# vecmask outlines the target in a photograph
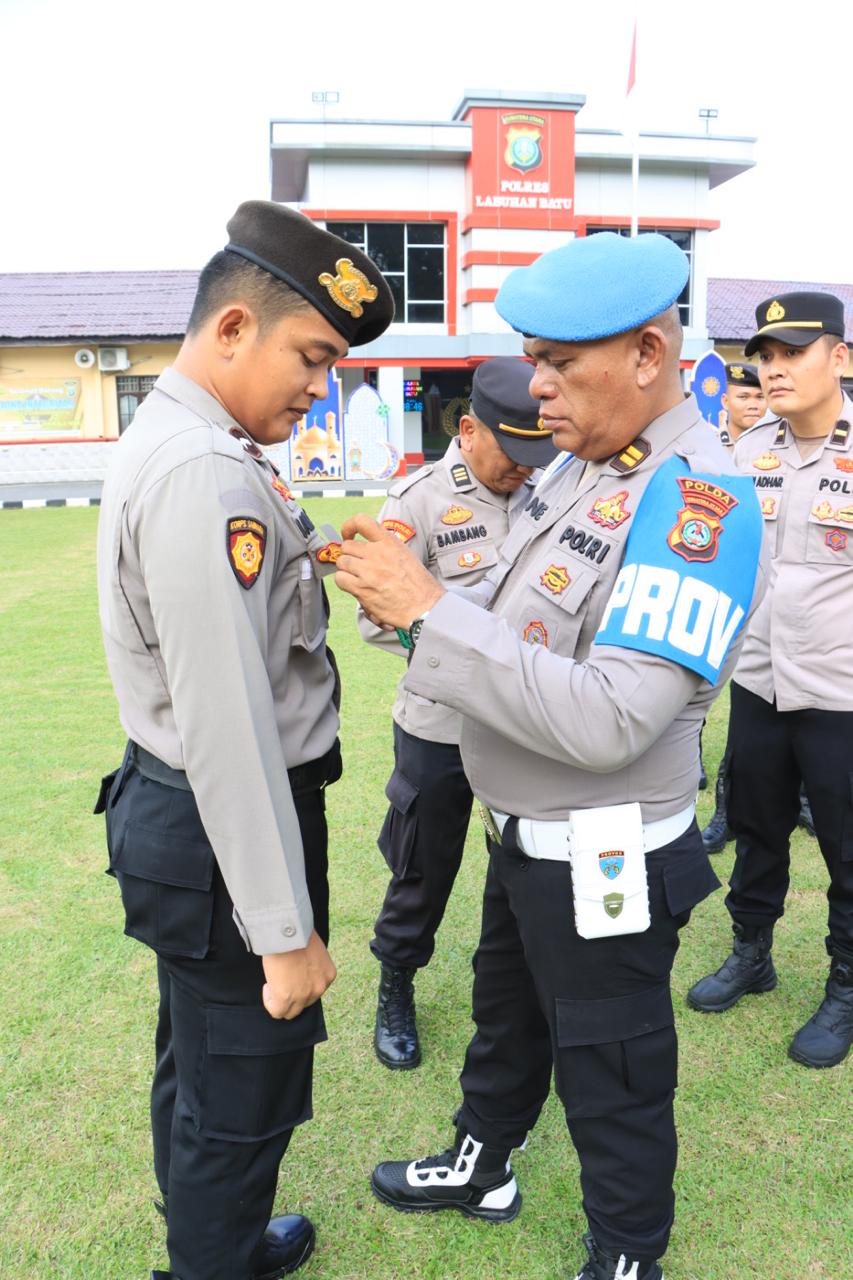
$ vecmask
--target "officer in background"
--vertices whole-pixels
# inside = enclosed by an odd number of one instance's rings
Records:
[[[726,425],[720,432],[721,441],[731,449],[742,434],[760,421],[766,410],[766,401],[759,381],[756,367],[748,363],[731,363],[726,365],[726,391],[722,398],[722,404],[727,416]]]
[[[727,426],[720,433],[721,440],[732,451],[743,433],[756,425],[765,414],[766,400],[760,383],[756,366],[745,362],[726,364],[727,388],[722,400],[728,416]],[[733,835],[727,820],[727,783],[730,760],[730,744],[728,740],[718,771],[715,789],[715,811],[702,833],[703,844],[709,854],[721,852]],[[804,788],[801,787],[798,823],[811,836],[815,835],[810,806]]]
[[[328,952],[327,839],[323,788],[340,777],[336,673],[325,643],[326,613],[321,574],[330,570],[339,545],[315,530],[259,447],[283,440],[327,388],[328,371],[350,346],[375,339],[393,319],[393,301],[380,272],[362,253],[279,204],[243,203],[228,224],[229,243],[202,271],[185,341],[115,448],[102,499],[98,546],[100,612],[109,667],[129,742],[122,767],[104,781],[97,811],[106,810],[110,866],[121,887],[127,932],[157,953],[160,1003],[151,1105],[155,1169],[167,1221],[170,1273],[177,1280],[268,1280],[296,1270],[314,1246],[314,1227],[298,1214],[269,1220],[281,1160],[295,1126],[310,1118],[313,1046],[326,1038],[319,999],[336,974]]]
[[[793,1059],[811,1067],[831,1067],[844,1059],[853,1039],[853,796],[850,777],[853,754],[853,656],[848,627],[853,599],[853,405],[840,386],[848,362],[842,301],[827,292],[795,292],[766,300],[756,310],[757,331],[744,348],[747,355],[757,354],[761,381],[774,419],[746,434],[735,449],[735,462],[754,479],[773,557],[770,588],[751,625],[731,687],[731,787],[729,820],[737,836],[736,859],[726,903],[733,920],[734,950],[719,970],[696,983],[687,996],[691,1007],[709,1013],[730,1009],[745,993],[770,991],[778,983],[771,955],[774,923],[782,916],[789,882],[790,836],[797,822],[796,794],[801,780],[811,801],[815,830],[830,877],[828,950],[831,960],[824,1001],[794,1037],[788,1052]]]
[[[448,708],[408,693],[401,677],[394,709],[394,770],[385,790],[390,803],[378,842],[392,874],[370,946],[381,967],[374,1045],[378,1059],[391,1069],[415,1068],[421,1060],[413,992],[413,973],[428,964],[464,850],[473,797],[459,755],[460,715]],[[476,584],[494,564],[513,518],[530,502],[538,469],[557,457],[550,434],[540,422],[538,405],[529,394],[530,364],[515,358],[496,358],[480,364],[474,374],[469,412],[461,417],[458,437],[452,441],[442,459],[393,484],[378,523],[403,541],[440,582],[452,590]],[[374,626],[359,612],[359,626],[364,638],[405,656],[397,635]]]
[[[700,725],[734,663],[747,617],[762,589],[760,517],[751,484],[736,474],[719,441],[679,382],[681,330],[676,301],[688,276],[688,260],[671,241],[655,233],[632,239],[604,233],[574,240],[511,274],[498,293],[497,311],[526,337],[525,350],[536,366],[530,387],[557,447],[575,454],[547,478],[506,537],[496,569],[472,592],[489,607],[447,593],[401,546],[364,515],[346,523],[337,579],[379,623],[408,628],[415,648],[404,685],[411,692],[446,703],[463,713],[462,759],[491,831],[481,937],[474,963],[473,1011],[476,1027],[461,1076],[463,1098],[454,1146],[436,1157],[379,1164],[371,1183],[378,1198],[402,1210],[452,1208],[496,1223],[514,1218],[521,1204],[509,1157],[535,1123],[554,1077],[580,1161],[585,1212],[591,1225],[582,1280],[659,1280],[674,1211],[676,1041],[669,983],[679,933],[694,905],[717,887],[694,820]]]

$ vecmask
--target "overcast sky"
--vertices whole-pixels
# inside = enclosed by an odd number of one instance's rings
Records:
[[[328,113],[346,117],[449,119],[465,88],[573,92],[587,95],[578,125],[622,128],[634,3],[542,0],[517,6],[443,0],[227,0],[0,0],[2,160],[0,183],[0,271],[197,267],[223,244],[225,222],[241,199],[269,197],[269,119],[316,115],[311,90],[335,89],[342,101]],[[757,136],[755,169],[711,192],[711,214],[724,224],[710,238],[710,274],[830,282],[853,282],[853,164],[849,85],[853,70],[853,5],[839,0],[748,6],[725,1],[712,7],[666,1],[642,6],[638,42],[638,105],[642,129],[700,130],[699,107],[717,108],[716,133]]]

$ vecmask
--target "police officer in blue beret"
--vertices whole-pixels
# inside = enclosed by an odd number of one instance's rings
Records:
[[[654,233],[631,239],[604,233],[571,242],[510,275],[497,297],[497,311],[525,337],[525,350],[535,367],[530,387],[556,446],[574,455],[551,470],[505,540],[496,567],[468,597],[449,594],[403,546],[364,515],[346,523],[337,579],[380,625],[407,628],[414,648],[404,687],[462,712],[462,764],[483,809],[490,851],[472,997],[476,1030],[465,1059],[455,1140],[439,1156],[381,1162],[371,1180],[376,1197],[402,1211],[448,1209],[491,1222],[509,1222],[522,1204],[510,1157],[536,1123],[553,1077],[580,1162],[588,1257],[577,1280],[659,1280],[674,1213],[676,1041],[670,990],[671,965],[691,909],[717,887],[694,817],[701,721],[733,668],[747,620],[764,590],[760,513],[751,480],[737,475],[720,441],[680,382],[681,327],[676,302],[688,276],[688,260],[670,240]]]

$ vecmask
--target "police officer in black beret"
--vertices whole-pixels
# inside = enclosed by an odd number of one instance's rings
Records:
[[[727,415],[727,422],[720,434],[721,441],[731,449],[742,433],[756,424],[765,413],[766,404],[755,365],[744,362],[726,364],[726,391],[722,398],[722,403]]]
[[[473,796],[459,754],[461,715],[437,703],[408,694],[401,678],[394,710],[394,770],[385,789],[390,802],[378,843],[392,873],[370,948],[381,965],[374,1047],[379,1060],[392,1070],[418,1067],[421,1057],[412,985],[416,971],[428,964],[462,858]],[[531,366],[518,358],[496,358],[480,363],[473,377],[469,411],[460,418],[459,432],[442,459],[393,484],[379,518],[380,525],[400,538],[449,590],[471,588],[492,568],[511,525],[529,503],[541,469],[558,455],[529,390]],[[359,623],[364,638],[392,652],[404,653],[395,633],[373,626],[361,611]]]
[[[128,933],[156,953],[160,998],[151,1106],[155,1169],[166,1219],[171,1271],[153,1273],[179,1280],[269,1280],[294,1271],[312,1251],[315,1229],[299,1214],[270,1219],[279,1167],[295,1126],[310,1118],[313,1046],[327,1038],[319,999],[335,976],[328,941],[327,843],[324,788],[340,776],[336,671],[325,641],[327,607],[321,576],[333,569],[338,543],[315,529],[260,448],[286,439],[314,401],[326,397],[328,372],[349,348],[381,335],[393,317],[392,296],[378,269],[365,255],[284,206],[255,200],[241,205],[228,225],[229,243],[202,270],[185,341],[117,445],[103,491],[98,552],[100,611],[109,666],[129,744],[121,768],[104,780],[97,811],[105,809],[111,869],[120,885]]]

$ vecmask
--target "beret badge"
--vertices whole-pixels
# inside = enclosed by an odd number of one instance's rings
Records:
[[[786,313],[784,308],[777,300],[771,303],[767,310],[766,317],[766,322],[771,323],[783,319]]]
[[[743,367],[739,365],[732,365],[730,369],[730,375],[733,380],[744,380],[745,378]]]
[[[377,299],[378,291],[376,286],[371,284],[366,275],[352,264],[349,258],[339,258],[335,264],[336,276],[324,271],[318,277],[318,282],[326,288],[331,298],[336,305],[358,318],[364,313],[362,303],[369,303]]]

